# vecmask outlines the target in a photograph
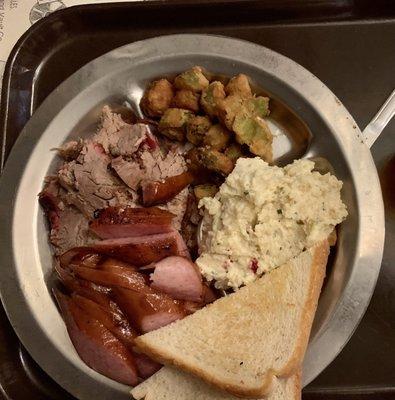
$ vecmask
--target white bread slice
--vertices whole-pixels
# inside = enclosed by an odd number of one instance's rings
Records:
[[[167,365],[172,364],[199,377],[223,390],[240,397],[260,398],[270,393],[274,377],[287,377],[293,375],[302,363],[324,276],[329,248],[327,240],[314,247],[303,252],[295,258],[252,283],[183,319],[157,330],[138,337],[135,343],[140,350],[153,358]]]
[[[178,370],[173,367],[163,367],[160,371],[133,389],[131,393],[134,399],[139,400],[143,399],[148,400],[238,400],[239,398],[227,393],[207,384],[202,380],[182,371]],[[275,379],[272,392],[264,400],[301,400],[301,375],[299,370],[297,373],[286,379]]]

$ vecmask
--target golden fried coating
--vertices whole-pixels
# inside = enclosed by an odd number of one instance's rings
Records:
[[[160,79],[160,80],[152,82],[149,87],[146,91],[141,101],[140,105],[144,113],[145,114],[150,117],[158,117],[162,115],[170,106],[172,101],[174,92],[172,84],[166,79]]]
[[[200,95],[197,93],[187,89],[182,89],[177,91],[176,92],[172,102],[172,106],[176,108],[180,108],[189,110],[195,113],[199,112],[199,105]]]
[[[229,130],[232,130],[233,124],[235,118],[237,113],[242,109],[243,102],[243,98],[238,95],[230,95],[223,99],[218,99],[216,109],[217,115],[221,123],[225,125]]]
[[[202,72],[202,67],[196,66],[186,71],[177,76],[174,81],[174,84],[177,89],[184,89],[191,90],[195,92],[200,92],[209,85],[209,82]]]
[[[158,131],[170,139],[182,142],[186,140],[197,147],[190,150],[186,156],[188,166],[198,183],[217,182],[221,179],[220,174],[226,176],[233,168],[238,158],[242,157],[259,156],[268,162],[272,162],[272,146],[273,138],[265,119],[269,114],[269,97],[254,95],[248,77],[242,73],[230,79],[225,87],[222,79],[215,80],[215,75],[210,75],[199,66],[195,66],[176,76],[172,85],[167,79],[161,79],[152,83],[144,94],[141,105],[145,114],[151,117],[161,117],[158,126]],[[213,175],[212,171],[218,172]]]
[[[246,113],[253,117],[258,117],[263,118],[269,115],[269,97],[258,96],[257,97],[253,97],[244,100],[243,105],[246,111]]]
[[[210,119],[206,116],[194,116],[189,119],[186,126],[186,136],[188,141],[195,145],[199,146],[203,142],[206,132],[210,129],[211,125]]]
[[[216,150],[221,151],[225,149],[232,136],[232,133],[220,124],[215,124],[208,130],[204,137],[203,141],[203,145],[207,145]]]
[[[248,78],[246,75],[242,74],[238,74],[238,75],[230,79],[230,80],[227,85],[226,84],[225,90],[228,95],[238,95],[244,98],[248,98],[252,96],[252,93]]]
[[[237,160],[239,158],[244,156],[244,153],[241,147],[238,143],[232,143],[230,146],[225,149],[224,154],[235,163]]]
[[[233,130],[235,132],[237,143],[248,145],[250,151],[254,154],[261,157],[268,162],[272,162],[272,145],[273,137],[267,124],[264,120],[258,117],[252,117],[239,112],[234,121]]]
[[[209,147],[199,147],[198,150],[199,160],[203,166],[210,170],[217,172],[225,176],[229,174],[233,170],[234,164],[227,156],[220,152],[216,150]]]
[[[218,81],[215,81],[210,83],[208,87],[203,90],[201,96],[200,103],[203,109],[206,113],[212,117],[217,115],[217,101],[225,98],[225,92],[224,87],[222,83]]]
[[[181,141],[185,140],[186,125],[189,119],[193,117],[193,114],[188,110],[181,109],[177,108],[170,108],[165,111],[159,122],[158,128],[159,132],[170,139]]]

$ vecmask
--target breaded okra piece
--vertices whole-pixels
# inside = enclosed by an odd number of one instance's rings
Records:
[[[174,92],[172,84],[168,80],[164,79],[160,79],[151,83],[145,93],[140,103],[140,105],[145,115],[152,117],[156,117],[160,116],[170,107],[173,97]]]
[[[200,103],[203,109],[206,113],[212,117],[217,115],[217,101],[225,98],[225,92],[224,87],[222,83],[218,81],[215,81],[210,83],[208,87],[203,90],[201,96]]]
[[[225,90],[228,95],[232,95],[236,94],[244,98],[247,98],[252,97],[252,91],[250,85],[249,80],[247,76],[243,74],[238,74],[238,75],[230,79],[230,80],[227,85],[226,84]]]
[[[195,113],[199,112],[199,105],[200,95],[197,93],[187,89],[182,89],[177,91],[176,92],[172,102],[172,106],[176,108],[180,108],[189,110]]]
[[[222,124],[223,124],[230,130],[232,130],[233,124],[235,118],[237,113],[242,109],[243,102],[243,98],[238,95],[230,95],[223,99],[219,99],[217,102],[216,112],[218,117]]]
[[[243,103],[243,107],[250,116],[263,118],[268,116],[269,114],[269,97],[258,96],[256,97],[252,97],[248,99],[245,99]]]
[[[198,146],[202,143],[207,132],[211,127],[211,123],[210,119],[206,116],[194,116],[189,119],[186,126],[186,134],[187,140],[193,144]]]
[[[193,117],[193,114],[188,110],[181,109],[177,108],[170,108],[165,111],[159,122],[158,127],[159,132],[170,139],[181,141],[185,140],[186,125],[189,119]]]
[[[264,120],[258,117],[252,117],[239,112],[234,121],[233,130],[235,132],[237,143],[248,145],[250,151],[254,154],[261,157],[268,162],[272,162],[272,147],[273,137],[267,124]]]
[[[227,156],[220,152],[216,150],[209,147],[202,147],[198,148],[198,152],[199,160],[202,165],[208,169],[219,173],[226,176],[233,170],[234,164]]]
[[[200,92],[209,85],[209,82],[202,72],[202,67],[196,66],[182,73],[175,78],[174,82],[174,86],[178,89],[184,89],[191,90],[195,92]]]
[[[215,124],[209,129],[205,135],[203,140],[203,144],[209,146],[214,149],[220,151],[224,150],[231,139],[232,133],[220,124]]]

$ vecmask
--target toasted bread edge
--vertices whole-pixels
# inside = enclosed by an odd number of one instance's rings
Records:
[[[135,339],[136,346],[144,353],[150,357],[163,364],[169,364],[186,371],[200,378],[209,384],[217,387],[235,396],[254,399],[266,396],[270,393],[273,383],[274,377],[285,378],[290,376],[297,372],[301,365],[306,350],[315,313],[326,269],[327,260],[329,252],[329,245],[327,239],[316,246],[313,256],[311,277],[308,297],[300,323],[301,327],[297,344],[295,349],[286,365],[281,370],[269,370],[263,379],[262,384],[258,387],[247,389],[231,383],[227,383],[217,379],[208,374],[204,369],[193,367],[181,361],[175,360],[171,354],[167,354],[162,349],[160,354],[145,344],[143,340],[139,337]]]

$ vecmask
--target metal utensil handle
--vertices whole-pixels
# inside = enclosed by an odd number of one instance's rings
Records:
[[[371,121],[365,128],[362,133],[365,143],[370,149],[374,143],[384,129],[390,121],[395,114],[395,90],[394,90],[383,105],[375,116]]]

